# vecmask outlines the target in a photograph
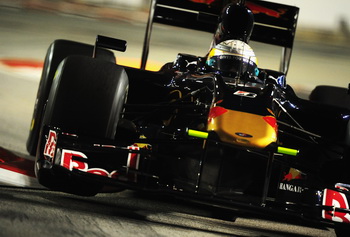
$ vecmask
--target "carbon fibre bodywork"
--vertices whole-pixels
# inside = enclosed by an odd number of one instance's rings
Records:
[[[252,34],[252,39],[279,45],[284,47],[280,72],[260,68],[260,73],[257,77],[244,76],[237,78],[231,78],[206,68],[205,58],[192,55],[179,54],[175,62],[166,64],[157,72],[118,66],[118,74],[127,75],[127,87],[127,94],[114,137],[92,136],[89,130],[76,130],[72,127],[68,129],[43,121],[37,153],[36,170],[39,182],[53,189],[83,195],[92,195],[111,187],[118,189],[126,188],[164,193],[233,210],[239,209],[244,211],[277,213],[305,219],[317,224],[331,226],[335,223],[349,223],[350,179],[347,168],[350,164],[349,149],[349,109],[298,98],[291,87],[285,83],[294,37],[298,8],[261,1],[249,1],[248,5],[254,8],[263,24]],[[180,19],[173,11],[181,11],[180,7],[193,7],[200,12],[199,16],[215,17],[216,5],[200,4],[185,0],[177,1],[160,0],[152,2],[151,19],[163,23],[169,21],[178,26],[182,26],[183,20],[192,15],[194,10],[185,13],[186,17]],[[102,47],[125,51],[126,42],[99,36],[95,48]],[[270,17],[274,26],[262,37],[259,32]],[[149,35],[147,31],[141,68],[146,65]],[[198,23],[192,22],[189,28],[198,29]],[[68,58],[58,70],[65,70]],[[94,127],[94,120],[82,117],[88,121]],[[164,11],[170,15],[163,19]],[[94,65],[94,60],[85,60]],[[49,97],[47,109],[51,106]],[[260,16],[262,10],[266,16]]]
[[[125,105],[124,122],[119,125],[122,129],[117,132],[115,140],[93,138],[86,135],[68,133],[57,128],[44,127],[43,133],[46,138],[42,140],[38,162],[44,162],[43,167],[60,167],[68,177],[76,175],[81,179],[87,178],[89,183],[101,184],[100,191],[107,185],[153,191],[188,197],[233,208],[237,205],[271,209],[282,211],[287,208],[290,214],[302,217],[315,215],[316,219],[321,219],[326,192],[347,193],[346,188],[337,183],[346,183],[348,178],[331,169],[333,164],[338,166],[337,161],[347,163],[340,155],[345,148],[340,145],[345,139],[345,133],[333,133],[335,130],[345,130],[349,113],[346,109],[320,107],[315,103],[296,97],[291,88],[282,88],[277,84],[267,84],[260,88],[254,87],[228,86],[216,75],[205,74],[191,79],[190,73],[184,81],[182,75],[174,80],[174,75],[169,71],[144,73],[140,69],[125,68],[129,78],[129,100]],[[220,96],[221,106],[227,109],[252,114],[253,112],[261,117],[277,114],[278,132],[278,140],[262,148],[234,142],[230,143],[221,140],[216,131],[209,131],[206,138],[189,135],[188,130],[204,131],[211,108],[212,100],[216,101],[215,94]],[[55,189],[72,192],[69,178],[62,178],[64,186],[56,186]],[[298,154],[286,153],[278,149],[281,145],[298,150]],[[236,91],[244,91],[257,95],[255,97],[235,95]],[[294,127],[290,116],[299,121],[304,130]],[[328,123],[335,126],[320,131],[319,125]],[[215,80],[224,87],[213,93],[212,89],[217,87]],[[243,139],[249,139],[248,135],[238,134]],[[129,123],[135,128],[130,131]],[[315,117],[319,118],[315,125]],[[335,141],[330,144],[327,140]]]

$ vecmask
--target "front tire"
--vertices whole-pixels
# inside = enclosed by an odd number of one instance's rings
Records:
[[[71,56],[63,60],[59,66],[51,88],[43,118],[42,127],[42,131],[45,126],[56,127],[65,132],[102,138],[114,139],[127,94],[128,86],[128,79],[123,67],[102,60],[81,56]],[[50,165],[43,155],[45,140],[45,134],[41,134],[36,162],[36,172],[39,183],[51,189],[57,190],[80,195],[93,195],[100,191],[102,184],[88,182],[65,176],[63,177],[61,171],[57,167]]]
[[[48,98],[53,79],[55,75],[57,69],[62,60],[69,56],[73,55],[92,56],[94,46],[77,42],[65,40],[56,40],[49,47],[45,58],[44,65],[39,86],[35,102],[35,104],[31,122],[29,134],[26,145],[29,154],[35,156],[37,148],[41,124],[44,110],[44,106]],[[113,53],[107,50],[99,49],[97,56],[101,59],[110,62],[115,62],[115,58]]]

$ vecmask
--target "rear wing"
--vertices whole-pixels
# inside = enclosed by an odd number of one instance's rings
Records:
[[[149,47],[153,22],[213,33],[214,35],[218,22],[218,18],[224,6],[222,2],[229,2],[231,1],[216,0],[152,0],[150,10],[144,42],[141,63],[141,68],[145,69],[149,51]],[[299,11],[298,7],[258,0],[248,0],[244,3],[254,14],[255,21],[254,28],[252,33],[251,40],[264,43],[280,46],[282,47],[282,54],[280,66],[280,71],[286,74],[288,70],[293,46]]]

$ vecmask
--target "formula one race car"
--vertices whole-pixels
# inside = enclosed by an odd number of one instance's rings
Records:
[[[130,189],[158,192],[228,209],[279,214],[302,218],[316,224],[335,227],[339,236],[347,233],[350,220],[350,180],[349,131],[350,107],[347,89],[320,85],[312,93],[309,100],[298,98],[291,87],[285,83],[292,50],[299,9],[297,7],[257,0],[242,1],[157,0],[152,1],[140,69],[118,65],[113,54],[109,49],[125,51],[126,41],[98,35],[94,46],[65,40],[57,40],[49,47],[39,88],[27,145],[29,153],[36,156],[35,170],[39,182],[50,189],[81,195],[93,195],[114,186],[115,190]],[[210,32],[215,34],[208,54],[202,57],[180,53],[174,62],[165,64],[158,72],[145,70],[153,22]],[[283,50],[280,71],[258,68],[253,49],[248,45],[250,40],[281,46]],[[345,99],[335,100],[328,95],[337,95]]]

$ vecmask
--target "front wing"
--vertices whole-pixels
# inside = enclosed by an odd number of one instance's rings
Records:
[[[239,176],[230,176],[222,167],[228,165],[227,161],[216,162],[212,156],[200,154],[199,162],[195,162],[193,158],[166,158],[166,152],[161,155],[155,154],[155,148],[146,141],[124,146],[119,146],[108,140],[85,137],[63,132],[56,128],[44,127],[45,138],[42,142],[42,150],[39,155],[39,159],[44,159],[51,167],[86,181],[93,180],[104,184],[108,186],[112,186],[170,194],[191,200],[235,210],[239,207],[246,212],[279,213],[309,220],[331,224],[335,222],[342,223],[350,223],[350,185],[337,183],[334,187],[321,188],[308,187],[302,182],[305,178],[301,173],[290,167],[284,167],[284,172],[272,173],[278,177],[270,183],[269,197],[263,203],[260,196],[254,198],[252,194],[260,194],[260,192],[253,192],[242,189],[228,190],[224,183],[229,179]],[[250,184],[249,188],[256,187],[264,182],[251,180],[255,185]],[[198,151],[204,143],[195,140],[191,147],[198,145]],[[210,154],[210,148],[204,152]],[[281,165],[275,165],[274,170]],[[191,170],[192,174],[184,170]],[[159,161],[163,158],[166,162]],[[177,168],[182,167],[182,171]],[[220,167],[216,169],[219,163]]]

